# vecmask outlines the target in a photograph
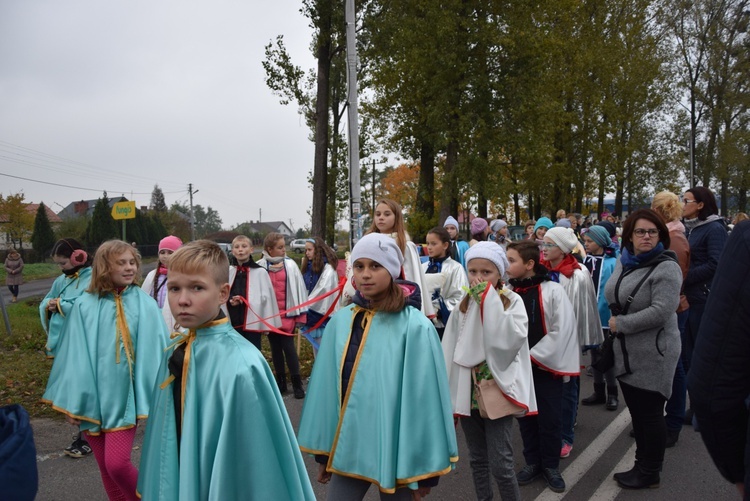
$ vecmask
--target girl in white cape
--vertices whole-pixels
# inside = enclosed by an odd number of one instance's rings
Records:
[[[470,455],[470,460],[477,499],[490,499],[493,495],[488,471],[492,472],[503,500],[520,500],[520,492],[513,468],[514,464],[511,437],[513,418],[537,413],[537,408],[531,372],[531,362],[527,340],[527,314],[522,300],[516,293],[502,289],[502,277],[508,265],[504,249],[493,242],[478,242],[468,250],[465,256],[471,290],[450,317],[442,341],[443,350],[447,368],[454,414],[460,416]],[[508,415],[494,419],[481,417],[477,398],[475,380],[479,381],[493,379],[512,409]]]

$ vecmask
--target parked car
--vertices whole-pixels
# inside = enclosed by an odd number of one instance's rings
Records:
[[[289,244],[290,249],[300,253],[304,252],[305,249],[306,239],[295,239]]]
[[[525,226],[512,225],[508,227],[508,237],[513,241],[517,241],[522,240],[526,238],[525,231]]]

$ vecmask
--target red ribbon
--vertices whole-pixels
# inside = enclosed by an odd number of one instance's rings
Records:
[[[339,284],[336,288],[329,291],[324,294],[308,300],[301,304],[287,310],[281,311],[275,315],[266,318],[262,318],[254,312],[248,300],[244,296],[240,296],[241,300],[246,306],[270,332],[289,336],[295,334],[279,330],[272,325],[267,320],[284,315],[291,311],[298,310],[305,307],[320,301],[338,292],[337,297],[323,317],[310,329],[306,332],[311,332],[319,328],[322,323],[329,318],[340,299],[344,286],[346,282],[346,278],[340,278]]]

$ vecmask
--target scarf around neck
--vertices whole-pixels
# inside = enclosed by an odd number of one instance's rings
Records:
[[[622,265],[625,270],[635,268],[650,261],[660,254],[664,252],[665,248],[660,241],[652,250],[647,252],[636,255],[632,253],[627,247],[623,247],[621,257],[621,261]]]
[[[560,274],[564,275],[567,278],[571,278],[575,271],[581,266],[572,254],[566,254],[560,263],[556,267],[552,268],[549,262],[542,259],[540,260],[543,265],[549,269],[549,275],[551,280],[559,283],[559,278]]]
[[[282,256],[272,257],[264,250],[265,251],[262,251],[263,258],[265,259],[267,263],[272,264],[278,264],[283,262],[286,256]]]

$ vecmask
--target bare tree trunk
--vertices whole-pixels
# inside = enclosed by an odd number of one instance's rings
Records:
[[[453,215],[458,216],[458,195],[457,180],[455,176],[456,165],[458,160],[458,144],[454,141],[450,141],[447,146],[443,182],[443,187],[440,199],[440,204],[439,223],[442,224],[449,215]]]
[[[326,239],[326,222],[328,183],[328,171],[327,167],[329,138],[329,115],[328,111],[329,103],[331,59],[331,19],[332,15],[330,2],[322,0],[317,3],[320,10],[320,31],[316,56],[318,65],[317,72],[317,87],[315,117],[315,145],[313,179],[312,229],[312,235]]]

